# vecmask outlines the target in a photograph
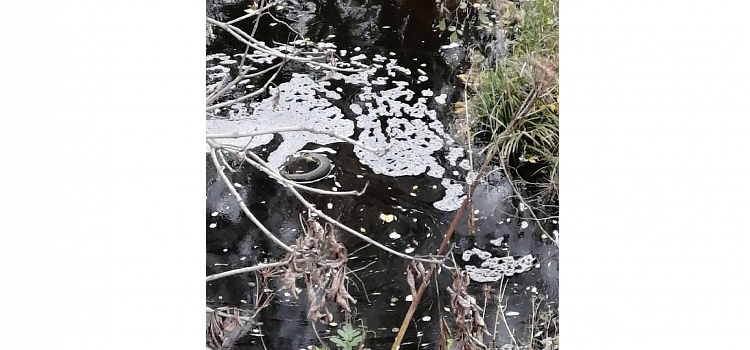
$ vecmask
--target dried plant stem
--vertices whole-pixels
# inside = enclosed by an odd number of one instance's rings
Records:
[[[528,208],[534,220],[545,235],[549,239],[557,246],[560,247],[556,239],[552,238],[549,234],[544,228],[541,222],[537,217],[532,207],[527,204],[512,180],[509,173],[508,173],[506,164],[503,164],[502,167],[505,174],[514,192],[524,206]]]
[[[502,297],[503,297],[505,293],[505,289],[507,288],[508,281],[506,281],[505,285],[504,285],[501,293],[498,297],[498,308],[500,308],[500,314],[513,343],[516,348],[518,348],[518,344],[510,328],[504,313],[505,311],[505,306],[502,305]]]
[[[426,274],[419,289],[410,306],[399,330],[399,332],[392,346],[391,350],[396,350],[399,348],[407,327],[412,318],[418,304],[431,277],[436,269],[436,265],[432,265],[430,269]],[[443,254],[454,231],[473,194],[478,182],[474,181],[463,203],[446,233],[438,251],[438,255]],[[480,178],[488,165],[499,148],[500,143],[496,143],[478,172],[476,178]]]

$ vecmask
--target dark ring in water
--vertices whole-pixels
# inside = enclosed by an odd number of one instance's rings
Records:
[[[295,156],[289,158],[280,169],[280,174],[287,179],[294,181],[312,181],[317,180],[327,175],[331,168],[331,163],[329,159],[322,154],[312,153],[308,153]],[[311,160],[317,164],[318,166],[311,171],[303,173],[290,173],[286,168],[294,162],[300,160]]]

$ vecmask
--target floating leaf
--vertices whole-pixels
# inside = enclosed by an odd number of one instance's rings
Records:
[[[446,27],[445,20],[446,19],[442,19],[440,22],[439,27],[441,31],[444,31]]]
[[[457,33],[455,32],[454,31],[450,37],[450,41],[453,42],[455,42],[456,41],[458,37],[457,38]]]
[[[388,223],[392,222],[394,219],[394,215],[390,214],[386,214],[382,213],[380,215],[380,219]]]

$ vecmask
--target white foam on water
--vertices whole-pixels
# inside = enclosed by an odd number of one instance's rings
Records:
[[[354,122],[344,119],[343,113],[326,99],[317,98],[316,93],[320,92],[325,93],[333,98],[340,97],[335,92],[325,89],[325,85],[317,83],[305,75],[293,74],[292,79],[288,82],[280,84],[277,89],[271,91],[271,97],[261,101],[248,104],[253,111],[251,115],[246,114],[235,120],[210,119],[206,121],[206,132],[210,134],[220,134],[236,132],[247,132],[257,130],[268,130],[290,126],[314,125],[318,129],[328,130],[347,137],[354,134]],[[276,168],[280,167],[288,156],[300,150],[309,142],[324,145],[341,141],[328,135],[316,134],[303,131],[291,131],[279,133],[284,139],[275,151],[270,154],[268,160],[269,165]],[[269,143],[273,138],[273,134],[255,136],[251,141],[249,137],[233,139],[223,139],[221,143],[230,144],[237,147],[245,147],[250,141],[249,148],[255,147]],[[274,95],[279,92],[278,106],[274,106]]]

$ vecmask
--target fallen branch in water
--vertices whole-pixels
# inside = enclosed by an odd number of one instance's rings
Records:
[[[288,252],[293,252],[292,248],[285,244],[274,235],[252,214],[231,182],[224,173],[216,155],[217,149],[209,143],[211,156],[218,173],[229,190],[235,198],[244,213],[262,232],[274,242]]]
[[[259,95],[266,92],[267,89],[273,81],[277,76],[283,67],[283,65],[286,61],[286,60],[276,66],[278,66],[277,70],[274,74],[261,88],[251,93],[245,95],[241,97],[231,100],[216,104],[206,107],[206,111],[208,111],[232,105],[236,103],[242,102],[251,98]]]
[[[264,130],[259,130],[243,132],[236,132],[224,134],[206,134],[206,139],[216,139],[239,138],[287,132],[296,131],[302,131],[330,136],[372,152],[379,156],[385,155],[390,148],[374,148],[367,146],[361,142],[352,139],[336,133],[332,131],[319,129],[313,127],[296,125]]]
[[[229,33],[241,42],[259,51],[275,57],[289,59],[287,60],[303,63],[307,63],[316,67],[339,72],[356,73],[365,71],[368,69],[349,69],[341,68],[317,61],[313,58],[306,58],[295,56],[291,56],[269,47],[262,42],[255,39],[240,29],[229,24],[218,21],[209,17],[206,17],[206,21],[210,24],[223,29]]]
[[[396,338],[392,346],[391,350],[398,350],[407,328],[430,280],[435,271],[437,266],[433,264],[430,269],[426,274],[409,308],[400,328]],[[443,254],[458,223],[472,197],[476,187],[480,181],[474,181],[468,193],[446,233],[438,251],[438,255]],[[500,143],[497,141],[477,173],[475,179],[481,178],[486,168],[499,148]],[[502,136],[497,139],[502,140]]]
[[[430,263],[435,263],[442,264],[442,259],[428,259],[411,256],[394,250],[385,246],[369,237],[352,229],[345,225],[330,217],[314,206],[303,197],[295,188],[297,186],[288,186],[288,188],[309,210],[332,224],[389,253],[406,259],[420,261]],[[266,173],[270,172],[275,174],[274,178],[280,177],[267,163],[254,153],[248,151],[247,154],[253,160],[252,165],[259,169],[265,168]],[[251,159],[245,159],[250,163]]]
[[[260,165],[254,161],[246,158],[247,154],[253,153],[248,150],[243,151],[237,151],[238,158],[242,158],[243,162],[247,162],[268,175],[284,185],[298,188],[310,192],[324,195],[347,196],[360,196],[365,193],[366,190],[370,182],[366,182],[364,187],[360,191],[355,190],[338,192],[323,190],[311,187],[286,179],[277,172],[270,169],[270,167]],[[211,143],[215,148],[220,149],[224,148],[225,146],[215,143]]]
[[[234,275],[262,270],[268,268],[278,267],[286,265],[289,263],[289,260],[286,260],[273,263],[260,263],[256,265],[248,267],[240,268],[211,275],[206,277],[206,282],[208,282],[222,278]],[[305,262],[308,260],[303,258],[304,259],[297,260],[297,262]]]

